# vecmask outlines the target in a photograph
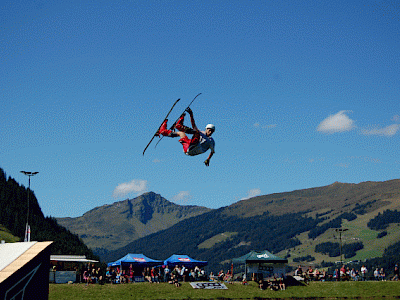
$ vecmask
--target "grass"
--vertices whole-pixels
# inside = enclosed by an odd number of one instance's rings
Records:
[[[198,246],[199,249],[207,249],[211,248],[216,244],[220,242],[224,242],[225,241],[231,237],[238,234],[237,232],[225,232],[214,236],[206,240],[200,244]]]
[[[67,284],[50,284],[49,293],[49,300],[56,300],[83,299],[87,300],[94,299],[98,300],[102,299],[106,300],[121,299],[227,299],[271,299],[275,298],[284,299],[392,299],[400,299],[400,281],[386,281],[382,282],[369,281],[365,282],[312,282],[306,286],[291,286],[283,291],[259,290],[258,286],[255,282],[251,282],[246,287],[239,283],[227,284],[228,290],[205,290],[193,289],[189,283],[184,283],[178,288],[172,285],[164,283],[159,284],[139,283],[131,284],[113,285],[109,284],[103,285]]]
[[[5,240],[5,242],[9,243],[16,242],[20,241],[20,238],[12,235],[11,232],[2,225],[0,223],[0,240]]]

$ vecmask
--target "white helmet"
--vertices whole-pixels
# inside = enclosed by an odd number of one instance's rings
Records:
[[[206,129],[211,129],[214,133],[215,129],[215,126],[212,124],[208,124],[206,127]]]

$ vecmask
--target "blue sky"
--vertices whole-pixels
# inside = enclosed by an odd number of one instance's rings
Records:
[[[332,184],[336,181],[354,183],[366,181],[382,181],[399,178],[400,95],[400,4],[395,1],[111,1],[5,1],[0,4],[1,78],[0,168],[26,187],[29,179],[20,170],[40,172],[30,182],[45,215],[59,217],[76,217],[95,207],[135,197],[147,191],[153,191],[178,204],[222,207],[248,197]],[[192,105],[197,125],[202,128],[208,123],[215,124],[216,153],[207,168],[203,163],[207,155],[192,157],[185,156],[177,139],[164,138],[155,150],[154,143],[142,157],[142,151],[175,100],[182,98],[169,118],[174,121],[198,93],[202,93]]]

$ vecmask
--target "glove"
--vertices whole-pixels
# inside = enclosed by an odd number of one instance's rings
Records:
[[[205,165],[208,166],[209,166],[209,159],[206,159],[204,162]]]

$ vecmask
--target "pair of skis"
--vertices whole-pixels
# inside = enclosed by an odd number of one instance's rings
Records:
[[[180,98],[179,97],[173,104],[171,108],[167,114],[163,121],[153,136],[150,141],[145,148],[143,152],[143,156],[150,145],[154,139],[155,137],[159,135],[159,129],[163,123],[165,119],[167,119],[170,114],[175,106],[180,100]],[[190,107],[190,106],[201,93],[200,93],[196,95],[196,96],[188,105],[183,113],[187,110],[186,109]],[[173,124],[170,128],[170,130],[172,130],[174,129],[176,124],[179,119],[179,117]],[[156,147],[161,140],[162,140],[163,136],[162,136],[156,145]]]

